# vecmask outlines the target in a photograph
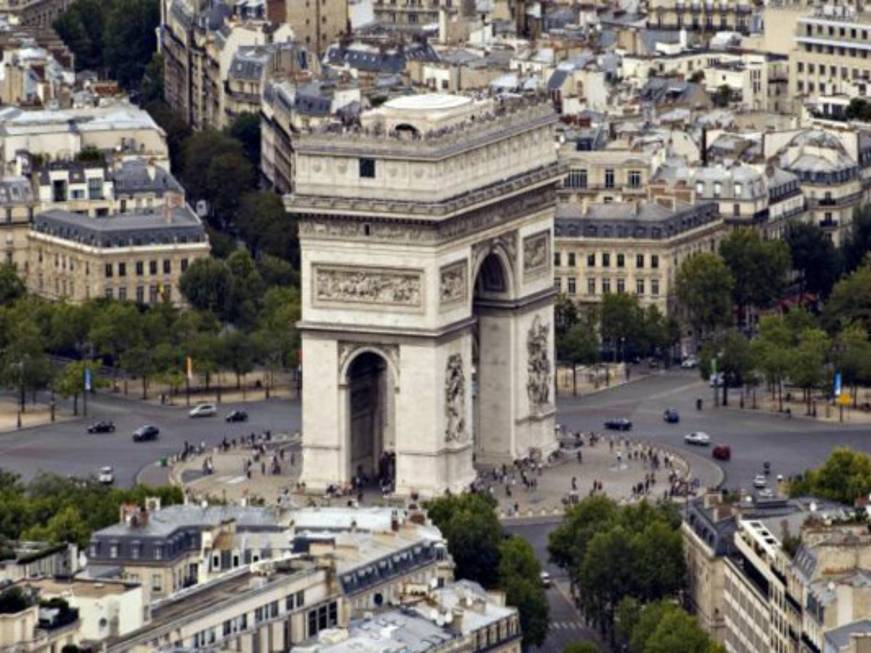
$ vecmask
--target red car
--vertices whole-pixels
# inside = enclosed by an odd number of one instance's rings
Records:
[[[729,446],[720,444],[714,447],[712,453],[713,458],[724,461],[729,461],[731,457],[731,450]]]

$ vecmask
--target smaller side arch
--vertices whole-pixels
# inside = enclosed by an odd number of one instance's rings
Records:
[[[341,389],[348,386],[348,373],[355,360],[360,356],[366,353],[371,353],[380,357],[385,361],[391,373],[395,392],[400,392],[400,382],[398,352],[398,347],[394,345],[384,345],[345,343],[340,345],[338,371],[338,384]]]

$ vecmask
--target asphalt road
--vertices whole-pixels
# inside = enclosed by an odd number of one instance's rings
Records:
[[[586,397],[558,399],[558,420],[566,429],[603,432],[603,420],[612,417],[629,417],[634,425],[630,436],[663,443],[710,459],[710,448],[690,447],[682,441],[688,431],[705,431],[714,443],[730,444],[733,460],[722,464],[726,488],[749,487],[765,460],[772,462],[772,474],[792,475],[822,462],[834,447],[844,445],[871,453],[871,425],[823,424],[798,417],[791,419],[757,410],[711,407],[712,391],[693,371],[672,370]],[[300,403],[279,399],[241,404],[222,404],[219,417],[190,419],[184,406],[165,407],[102,392],[89,402],[89,418],[0,434],[0,467],[12,469],[28,479],[42,470],[68,475],[89,475],[105,464],[115,466],[118,484],[131,484],[139,471],[164,456],[179,451],[185,442],[215,444],[223,438],[269,429],[275,432],[294,432],[300,428]],[[162,430],[159,441],[133,444],[131,436],[133,429],[152,422]],[[88,435],[85,427],[97,419],[112,419],[118,428],[114,434]],[[222,417],[234,407],[244,407],[251,417],[246,424],[226,424]],[[680,424],[665,424],[661,413],[668,407],[675,407],[681,414]],[[704,410],[695,410],[696,397],[704,398]],[[737,406],[738,394],[733,392],[732,402]]]
[[[796,416],[791,419],[764,411],[737,408],[739,397],[736,391],[730,392],[730,408],[712,408],[712,388],[700,380],[696,371],[673,370],[666,373],[658,373],[615,389],[581,398],[561,398],[558,408],[558,420],[566,429],[602,432],[605,418],[626,417],[633,421],[632,438],[660,442],[694,454],[710,457],[712,449],[687,445],[683,441],[683,436],[692,431],[704,431],[710,435],[713,443],[730,445],[732,454],[731,461],[720,464],[725,473],[724,488],[750,488],[755,475],[761,473],[763,461],[770,461],[772,474],[794,475],[821,463],[836,446],[846,446],[871,453],[871,425],[825,424]],[[677,408],[682,422],[668,425],[662,418],[663,411],[670,407]],[[703,399],[704,407],[700,412],[694,407],[697,396]]]
[[[192,444],[216,444],[225,437],[232,438],[269,429],[274,433],[298,430],[300,419],[300,404],[278,399],[241,404],[221,403],[216,417],[190,418],[186,406],[162,406],[102,393],[89,399],[88,417],[12,432],[0,434],[0,467],[17,472],[27,479],[42,471],[65,475],[88,476],[104,465],[112,465],[115,470],[117,485],[132,485],[139,471],[163,457],[182,450],[185,439]],[[159,440],[140,443],[132,442],[132,434],[136,427],[154,423],[160,430]],[[87,434],[86,427],[99,419],[111,419],[117,427],[115,433]],[[223,417],[234,408],[244,409],[249,415],[249,422],[227,424]]]
[[[549,534],[557,524],[559,520],[544,520],[532,522],[516,523],[506,526],[506,530],[529,541],[546,571],[551,575],[553,586],[546,591],[550,612],[550,628],[548,636],[543,645],[532,650],[544,653],[561,653],[568,644],[579,641],[597,640],[595,631],[586,627],[581,616],[568,597],[568,581],[567,574],[559,568],[547,562],[547,542]]]

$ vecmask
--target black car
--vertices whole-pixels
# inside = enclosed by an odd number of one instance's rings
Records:
[[[680,418],[679,414],[677,410],[672,408],[664,410],[663,417],[664,421],[668,423],[680,423]]]
[[[632,429],[632,423],[629,419],[623,418],[616,419],[610,419],[605,421],[604,425],[606,429],[616,430],[623,431],[628,431]]]
[[[233,422],[246,422],[248,419],[248,415],[245,411],[239,410],[232,410],[226,417],[226,422],[230,423]]]
[[[156,426],[150,425],[145,425],[135,430],[132,438],[134,442],[140,442],[154,440],[158,439],[159,430]]]
[[[102,420],[93,424],[87,428],[87,433],[110,433],[115,431],[115,426],[113,422],[108,420]]]

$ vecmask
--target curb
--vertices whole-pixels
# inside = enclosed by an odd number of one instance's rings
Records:
[[[581,393],[574,395],[570,392],[563,394],[557,393],[556,397],[557,401],[561,398],[566,399],[581,399],[595,395],[612,390],[618,389],[624,386],[653,377],[664,374],[663,369],[657,372],[649,374],[642,374],[634,375],[630,380],[612,384],[589,391],[585,393]]]

